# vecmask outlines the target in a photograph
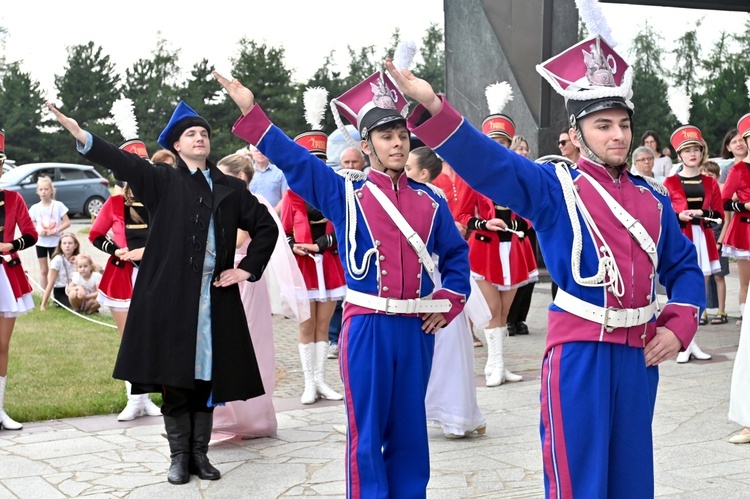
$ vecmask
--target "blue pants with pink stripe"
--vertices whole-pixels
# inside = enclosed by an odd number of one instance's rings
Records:
[[[546,354],[542,368],[541,417],[540,429],[543,455],[546,498],[577,498],[639,499],[654,497],[652,422],[659,376],[657,367],[646,367],[643,349],[619,344],[599,342],[572,342],[552,347]]]
[[[430,472],[425,406],[425,398],[433,356],[435,336],[421,331],[421,318],[394,315],[372,314],[352,316],[344,322],[339,340],[339,363],[345,391],[345,405],[348,421],[346,466],[347,498],[425,498]]]

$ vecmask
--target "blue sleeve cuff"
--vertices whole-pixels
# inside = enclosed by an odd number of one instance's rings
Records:
[[[88,153],[91,149],[93,145],[93,137],[91,133],[84,131],[86,135],[86,141],[84,145],[80,142],[76,141],[76,147],[78,152],[82,154]]]

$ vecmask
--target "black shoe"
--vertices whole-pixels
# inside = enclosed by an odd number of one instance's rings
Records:
[[[529,333],[529,329],[525,322],[521,321],[515,324],[515,328],[516,334],[521,335],[528,335]]]
[[[507,326],[508,332],[508,336],[515,336],[517,333],[516,324],[508,323]]]

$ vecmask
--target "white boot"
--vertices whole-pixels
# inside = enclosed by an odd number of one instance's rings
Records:
[[[698,360],[711,360],[711,355],[704,352],[700,349],[696,342],[693,338],[689,347],[690,352],[693,357]]]
[[[322,341],[314,343],[316,349],[314,380],[317,393],[323,398],[330,400],[342,400],[343,396],[328,385],[325,380],[325,365],[327,357],[328,342]]]
[[[6,376],[0,376],[0,427],[7,430],[18,430],[22,429],[23,425],[15,421],[8,416],[4,410],[4,400],[6,385]]]
[[[125,382],[128,400],[126,406],[116,419],[119,421],[130,421],[143,415],[145,410],[144,405],[144,401],[141,395],[131,395],[132,386],[127,380]]]
[[[299,349],[300,357],[303,369],[304,379],[304,390],[300,400],[302,404],[311,404],[315,402],[317,397],[317,392],[314,377],[315,353],[316,344],[313,342],[306,344],[299,344]]]
[[[676,358],[676,362],[682,364],[682,363],[686,363],[690,360],[691,354],[690,347],[692,343],[685,350],[685,351],[678,353],[677,357]]]
[[[487,341],[488,353],[487,365],[485,367],[486,387],[493,387],[501,385],[504,380],[504,361],[502,355],[502,336],[507,333],[507,328],[498,328],[485,329],[485,336]]]
[[[162,416],[161,409],[157,405],[153,403],[148,394],[143,394],[138,396],[142,397],[143,405],[143,409],[144,415],[149,416]]]

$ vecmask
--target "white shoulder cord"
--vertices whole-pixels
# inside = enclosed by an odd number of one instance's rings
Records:
[[[582,286],[591,287],[609,287],[613,295],[618,298],[624,295],[624,282],[611,250],[599,231],[591,216],[576,191],[574,183],[567,166],[563,163],[556,163],[555,170],[561,184],[563,195],[573,231],[573,246],[571,250],[571,265],[573,277],[576,283]],[[586,225],[598,238],[601,243],[597,255],[599,259],[596,275],[588,277],[582,277],[580,273],[580,267],[583,248],[583,242],[580,222],[577,215],[576,206],[580,212]],[[594,239],[594,244],[598,243]]]
[[[346,215],[346,227],[347,241],[344,242],[348,245],[347,258],[349,272],[353,279],[357,280],[361,280],[366,277],[371,261],[371,257],[377,255],[378,251],[377,247],[370,248],[364,254],[361,266],[357,264],[355,255],[357,246],[356,240],[357,218],[357,211],[354,191],[353,182],[350,178],[345,177],[345,191],[347,208]]]

